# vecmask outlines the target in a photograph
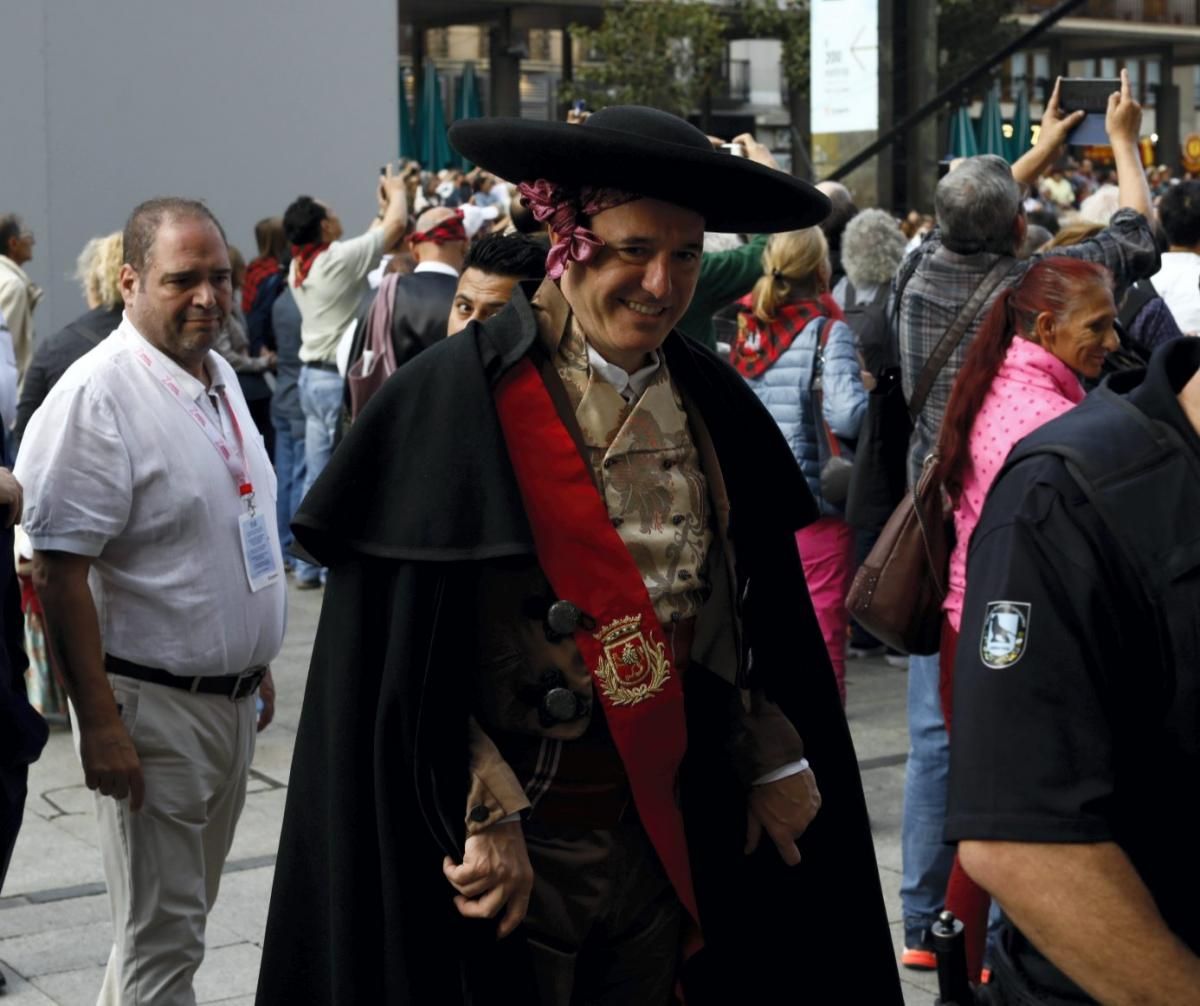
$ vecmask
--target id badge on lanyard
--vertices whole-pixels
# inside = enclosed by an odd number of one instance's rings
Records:
[[[222,389],[218,393],[228,412],[237,441],[236,448],[228,443],[222,430],[216,426],[196,403],[187,398],[169,373],[145,349],[137,348],[134,354],[200,428],[221,458],[233,479],[239,497],[247,502],[247,511],[238,517],[238,532],[247,580],[251,592],[256,592],[275,582],[280,577],[280,559],[271,539],[266,515],[256,510],[254,488],[249,477],[243,434],[234,408]]]

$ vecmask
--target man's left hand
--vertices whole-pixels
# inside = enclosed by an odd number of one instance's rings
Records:
[[[271,671],[268,667],[259,685],[258,696],[262,699],[263,707],[257,718],[257,731],[261,732],[272,722],[274,714],[276,693]]]
[[[752,786],[748,798],[748,815],[745,853],[749,855],[756,849],[764,829],[775,844],[785,864],[794,866],[800,863],[802,857],[794,839],[802,835],[820,808],[821,797],[811,768],[769,783]]]

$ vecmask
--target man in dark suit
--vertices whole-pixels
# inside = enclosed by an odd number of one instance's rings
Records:
[[[467,240],[461,217],[452,209],[439,207],[428,210],[417,219],[416,229],[407,239],[417,264],[412,274],[400,277],[395,287],[391,330],[397,365],[401,365],[445,336],[452,303],[466,253]]]

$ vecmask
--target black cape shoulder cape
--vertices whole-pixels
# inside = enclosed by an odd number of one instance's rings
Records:
[[[303,503],[292,527],[303,546],[330,569],[297,738],[257,992],[260,1004],[489,1003],[533,1002],[521,932],[497,943],[492,925],[458,917],[440,867],[443,855],[461,855],[467,778],[463,669],[474,653],[473,572],[480,562],[535,555],[492,401],[491,386],[518,358],[537,350],[533,310],[519,289],[509,307],[484,325],[474,324],[402,367],[370,402]],[[714,729],[729,686],[712,673],[689,673],[686,687],[689,745],[679,783],[706,946],[684,972],[691,1006],[710,1001],[902,1003],[855,754],[796,552],[793,531],[816,518],[815,505],[774,421],[731,367],[674,332],[663,346],[672,376],[706,418],[727,485],[754,682],[785,710],[799,730],[822,792],[823,808],[800,842],[803,863],[789,870],[765,836],[756,854],[744,856],[745,799]]]

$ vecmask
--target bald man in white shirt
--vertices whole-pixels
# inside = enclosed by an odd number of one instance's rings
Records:
[[[34,546],[34,580],[45,610],[49,641],[66,682],[86,784],[97,792],[96,805],[115,936],[98,1002],[193,1006],[192,978],[203,957],[205,925],[244,800],[256,734],[273,716],[274,692],[268,665],[283,643],[286,595],[275,514],[275,477],[232,370],[211,348],[229,312],[232,291],[226,242],[219,224],[202,203],[161,198],[138,206],[126,226],[121,284],[126,314],[115,333],[69,369],[28,425],[15,473],[26,489],[23,525]]]

